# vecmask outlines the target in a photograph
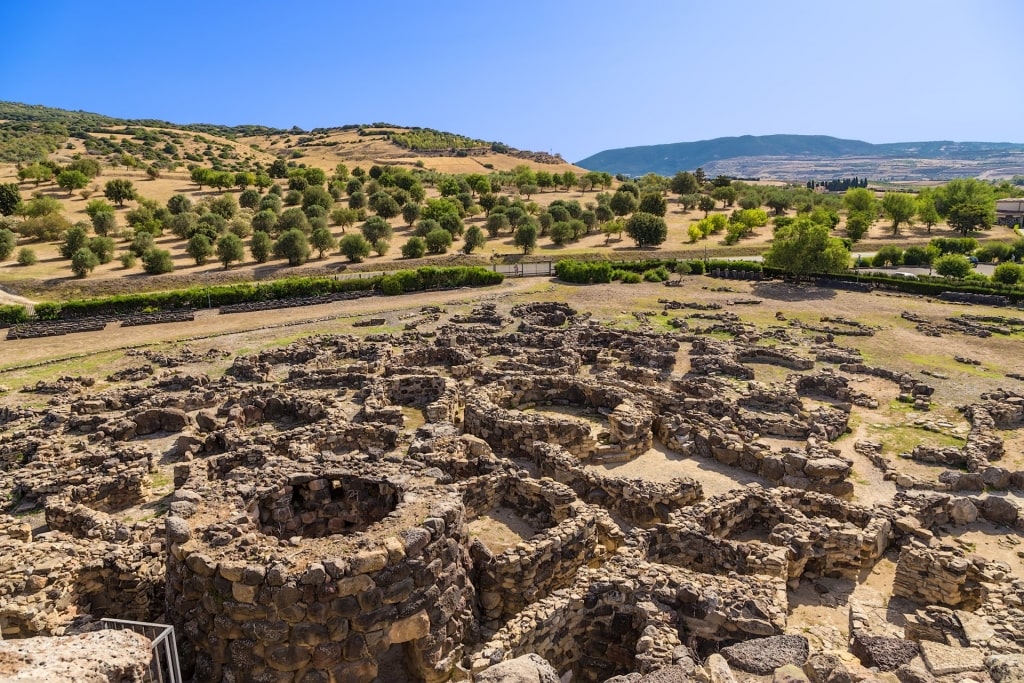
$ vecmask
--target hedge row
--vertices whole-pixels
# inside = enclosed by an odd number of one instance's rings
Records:
[[[400,271],[384,276],[338,279],[327,277],[290,278],[265,282],[193,287],[187,289],[111,296],[54,303],[39,303],[35,308],[39,320],[71,319],[99,315],[121,316],[155,311],[212,307],[241,303],[327,295],[335,293],[384,289],[384,281],[388,280],[387,293],[394,294],[440,288],[493,285],[503,281],[503,275],[481,267],[423,267],[418,269]]]
[[[25,306],[19,305],[0,305],[0,325],[12,325],[27,322],[29,319]]]
[[[555,263],[555,275],[561,280],[578,284],[607,283],[620,278],[616,275],[625,272],[642,275],[662,269],[671,274],[679,261],[670,259],[616,262],[604,261],[579,261],[568,259]],[[703,260],[693,260],[681,261],[690,265],[690,274],[703,274],[705,267]]]

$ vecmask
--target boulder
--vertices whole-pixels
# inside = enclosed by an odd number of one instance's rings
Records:
[[[142,436],[161,431],[168,432],[179,432],[185,429],[190,423],[189,416],[183,410],[175,408],[153,408],[142,411],[131,418],[136,426],[136,435]]]
[[[982,514],[984,518],[995,524],[1012,525],[1017,519],[1019,511],[1015,504],[1006,498],[998,496],[988,496],[982,503]]]
[[[505,661],[490,667],[476,675],[474,679],[475,683],[559,683],[560,679],[554,668],[545,660],[538,655],[531,653],[511,660]]]
[[[922,657],[932,675],[939,676],[985,670],[984,655],[980,649],[974,648],[953,647],[927,640],[920,643]]]
[[[978,516],[978,512],[977,508],[971,500],[967,498],[958,498],[952,502],[950,509],[950,516],[954,524],[959,526],[969,524],[975,522]]]
[[[722,655],[716,653],[709,656],[705,663],[706,668],[709,674],[711,683],[737,683],[736,680],[728,663]]]
[[[985,660],[985,664],[988,669],[989,674],[995,683],[1024,683],[1024,655],[1018,654],[1001,654],[989,656]]]
[[[914,642],[892,637],[867,635],[862,632],[856,632],[852,639],[851,651],[865,667],[877,667],[879,671],[888,672],[896,669],[914,659],[919,653],[918,645]]]
[[[777,668],[791,664],[800,667],[806,662],[809,654],[809,646],[806,637],[797,635],[781,635],[749,640],[723,648],[721,652],[731,666],[747,673],[763,675],[772,674]]]
[[[773,679],[773,683],[810,683],[808,678],[799,666],[788,664],[778,668],[774,672]]]
[[[809,658],[803,667],[804,672],[812,683],[852,683],[852,678],[842,661],[837,655],[829,653],[817,653]]]

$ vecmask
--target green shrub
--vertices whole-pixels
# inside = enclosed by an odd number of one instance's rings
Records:
[[[19,305],[0,305],[0,324],[11,325],[26,322],[29,318],[25,306]]]
[[[893,245],[885,245],[877,251],[872,260],[872,265],[876,267],[883,267],[887,265],[898,266],[903,263],[904,253],[901,248]]]
[[[928,244],[937,248],[941,254],[968,254],[974,251],[978,246],[977,240],[973,238],[933,238]]]
[[[19,265],[26,266],[34,265],[38,261],[36,254],[31,248],[23,247],[18,252],[16,261]]]
[[[630,271],[619,271],[620,275],[619,280],[624,284],[634,284],[639,283],[643,280],[641,274]]]

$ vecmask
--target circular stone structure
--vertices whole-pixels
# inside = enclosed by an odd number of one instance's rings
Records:
[[[362,455],[332,457],[319,463],[304,463],[257,453],[240,460],[235,453],[230,470],[224,461],[193,467],[184,489],[179,489],[167,523],[169,546],[167,594],[168,615],[187,641],[183,658],[194,665],[196,680],[368,682],[389,677],[430,683],[446,680],[462,656],[463,632],[472,621],[474,590],[467,577],[463,507],[459,491]]]

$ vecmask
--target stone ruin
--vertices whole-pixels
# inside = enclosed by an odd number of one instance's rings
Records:
[[[0,413],[0,472],[8,514],[0,518],[0,583],[0,632],[6,640],[76,634],[101,617],[172,623],[188,676],[197,681],[331,682],[497,680],[512,666],[573,681],[741,680],[797,665],[812,682],[849,680],[854,663],[897,672],[920,661],[934,674],[947,647],[960,657],[1024,655],[1024,580],[1003,563],[971,555],[949,539],[949,531],[980,519],[1021,532],[1024,517],[1012,501],[991,491],[1021,489],[1020,473],[997,467],[1005,449],[997,431],[1022,427],[1024,397],[998,391],[963,409],[971,428],[962,449],[916,449],[909,457],[940,463],[959,473],[942,486],[908,486],[893,502],[867,507],[851,501],[853,461],[833,443],[847,432],[852,410],[877,410],[878,399],[856,388],[857,377],[876,376],[923,410],[933,389],[911,375],[872,367],[834,337],[874,335],[874,329],[838,317],[760,330],[715,307],[665,304],[665,312],[685,311],[672,334],[614,329],[561,304],[483,305],[463,314],[427,309],[401,334],[319,335],[251,354],[135,352],[148,362],[110,374],[104,386],[73,376],[31,387],[49,397],[45,409],[8,405]],[[794,591],[823,580],[855,582],[885,557],[895,560],[894,596],[913,605],[902,639],[885,632],[855,604],[849,604],[850,652],[819,652],[789,626]],[[648,457],[653,449],[758,481],[707,498],[699,477],[646,478],[617,475],[615,467]],[[881,449],[863,441],[856,448],[885,472]],[[780,367],[784,381],[759,382],[757,367]]]

